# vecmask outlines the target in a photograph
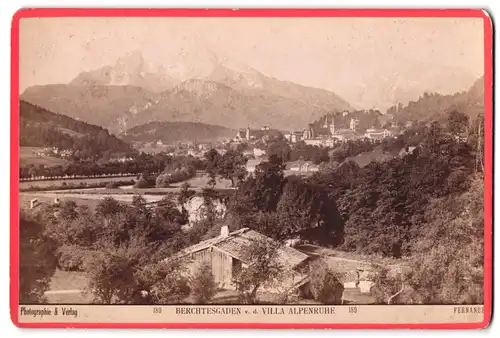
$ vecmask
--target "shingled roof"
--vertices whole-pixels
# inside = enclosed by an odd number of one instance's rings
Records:
[[[239,260],[246,264],[250,264],[249,249],[253,243],[264,241],[273,241],[272,239],[253,230],[246,228],[244,228],[233,232],[224,237],[220,236],[206,240],[184,249],[173,257],[181,258],[187,255],[212,247],[214,247]],[[284,266],[292,269],[302,262],[306,260],[309,256],[293,248],[282,245],[278,249],[278,262]]]

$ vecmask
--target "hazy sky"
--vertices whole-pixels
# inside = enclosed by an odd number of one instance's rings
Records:
[[[41,19],[22,19],[20,26],[20,90],[35,84],[66,83],[73,79],[79,72],[113,64],[118,58],[133,50],[142,50],[145,60],[166,65],[176,61],[180,52],[196,54],[200,46],[204,45],[220,55],[224,55],[254,67],[266,75],[306,85],[333,90],[340,86],[356,84],[362,74],[377,73],[384,69],[401,70],[416,64],[440,65],[461,68],[477,77],[483,74],[483,19],[424,18],[410,19],[377,18],[45,18]]]

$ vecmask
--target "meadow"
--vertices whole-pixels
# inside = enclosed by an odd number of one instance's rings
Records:
[[[40,156],[35,153],[43,149],[42,147],[20,147],[19,152],[19,163],[21,167],[32,165],[37,165],[52,166],[69,164],[70,162],[61,158],[54,157],[48,156]]]
[[[31,187],[42,187],[59,186],[65,184],[63,183],[74,185],[82,183],[89,184],[104,182],[113,182],[129,180],[136,178],[133,176],[127,177],[123,176],[117,177],[99,177],[79,178],[71,179],[73,178],[63,179],[46,180],[32,181],[27,181],[19,182],[19,189],[27,189]]]

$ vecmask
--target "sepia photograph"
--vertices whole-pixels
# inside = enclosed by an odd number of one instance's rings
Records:
[[[161,16],[22,16],[18,17],[18,56],[13,113],[17,135],[15,186],[18,211],[14,236],[18,237],[17,288],[19,321],[80,322],[121,321],[112,312],[129,323],[140,317],[125,312],[148,308],[148,316],[169,314],[171,320],[195,322],[204,315],[206,320],[244,322],[253,315],[256,321],[315,322],[315,316],[326,322],[341,312],[356,317],[369,305],[375,322],[384,322],[426,322],[482,322],[491,306],[491,255],[492,85],[491,22],[480,9],[467,15],[405,15],[304,17],[236,15],[227,10],[225,15]]]

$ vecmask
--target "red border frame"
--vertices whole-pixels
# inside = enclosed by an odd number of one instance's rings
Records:
[[[229,328],[286,329],[390,329],[468,329],[485,328],[490,324],[492,309],[492,173],[493,99],[492,95],[493,83],[493,32],[492,21],[487,12],[479,9],[299,9],[130,9],[36,8],[38,9],[21,9],[14,14],[12,22],[11,41],[11,161],[10,192],[11,196],[10,215],[10,253],[10,277],[11,281],[10,296],[11,319],[17,327],[65,328],[69,327],[82,328]],[[485,152],[485,179],[484,196],[485,228],[484,248],[485,252],[484,273],[484,310],[485,316],[483,322],[443,324],[438,323],[424,324],[303,324],[227,323],[20,323],[18,319],[18,300],[19,244],[18,240],[19,226],[18,196],[19,154],[19,38],[19,23],[21,18],[46,17],[125,17],[135,17],[455,17],[482,18],[484,22],[484,39],[485,61],[484,77],[485,99]]]

